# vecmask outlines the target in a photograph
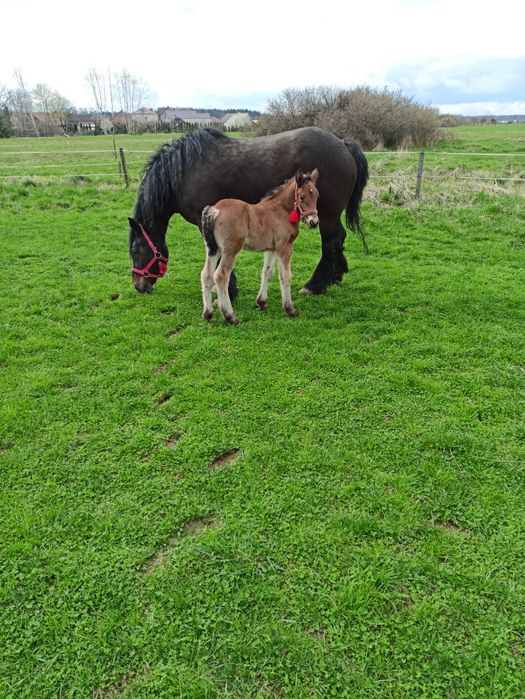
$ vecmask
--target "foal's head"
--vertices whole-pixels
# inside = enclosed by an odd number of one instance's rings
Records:
[[[302,170],[298,170],[295,176],[295,209],[298,213],[301,219],[312,229],[318,225],[319,219],[317,209],[317,204],[319,193],[316,187],[319,174],[317,168],[310,173],[305,174]]]

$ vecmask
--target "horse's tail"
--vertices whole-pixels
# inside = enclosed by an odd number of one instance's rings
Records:
[[[201,228],[201,232],[204,239],[210,255],[216,255],[218,251],[218,245],[214,233],[215,223],[219,212],[217,209],[211,206],[206,206],[202,213]]]
[[[369,250],[366,240],[365,233],[360,214],[360,206],[364,189],[368,181],[369,174],[368,169],[368,162],[358,142],[345,139],[344,143],[353,157],[357,167],[357,177],[353,192],[346,208],[346,222],[349,228],[361,237],[365,253],[368,254]]]

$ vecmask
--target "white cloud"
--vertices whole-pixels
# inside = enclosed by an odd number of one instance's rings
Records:
[[[489,56],[502,58],[524,55],[521,22],[508,20],[522,15],[522,0],[506,0],[504,12],[484,12],[476,0],[377,0],[373,3],[341,3],[337,0],[304,0],[300,4],[271,0],[253,5],[240,0],[220,3],[215,0],[157,0],[152,6],[92,1],[80,12],[72,14],[70,0],[9,0],[2,10],[2,26],[15,28],[10,32],[4,32],[0,44],[0,83],[12,83],[13,68],[19,67],[29,85],[44,81],[80,106],[93,102],[84,79],[89,66],[130,69],[150,84],[161,105],[212,106],[211,98],[243,104],[243,95],[254,101],[246,106],[264,107],[268,98],[288,87],[326,84],[346,87],[358,84],[385,85],[394,66],[408,63],[415,69],[409,81],[400,76],[398,86],[408,90],[414,86],[430,90],[438,73],[459,90],[470,87],[464,75],[453,72]],[[497,92],[497,80],[492,87]]]

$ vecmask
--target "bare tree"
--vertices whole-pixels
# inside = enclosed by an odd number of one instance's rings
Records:
[[[117,97],[121,110],[128,115],[128,131],[132,133],[136,130],[136,124],[132,115],[142,105],[144,101],[149,95],[149,89],[145,83],[138,77],[130,73],[127,69],[124,69],[115,75],[115,84]]]
[[[11,133],[11,121],[9,111],[10,90],[4,85],[0,85],[0,138],[8,137]]]
[[[101,114],[114,111],[118,109],[126,115],[128,131],[133,132],[135,127],[132,115],[150,96],[150,90],[148,86],[143,80],[126,69],[114,73],[109,68],[103,71],[91,67],[86,76],[86,80],[91,90],[95,103],[97,111]]]
[[[53,90],[45,84],[38,83],[33,91],[33,101],[38,110],[47,115],[47,122],[46,126],[50,134],[58,127],[65,131],[72,109],[71,103],[57,91]]]
[[[108,68],[104,71],[91,67],[86,75],[86,80],[92,92],[97,112],[101,114],[114,111],[115,95],[114,79],[110,69]]]
[[[17,84],[17,88],[10,91],[9,102],[9,107],[11,115],[13,130],[19,135],[34,135],[38,136],[38,131],[33,113],[33,101],[31,93],[26,87],[20,69],[15,69],[14,76]]]

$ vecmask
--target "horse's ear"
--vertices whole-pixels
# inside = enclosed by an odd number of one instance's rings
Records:
[[[140,231],[139,225],[133,218],[129,217],[128,216],[128,221],[131,228],[135,233]]]
[[[314,185],[316,185],[319,176],[319,172],[317,168],[315,168],[311,173],[310,178]]]
[[[295,179],[298,186],[302,186],[304,182],[304,174],[302,170],[303,169],[298,169],[295,176]]]

